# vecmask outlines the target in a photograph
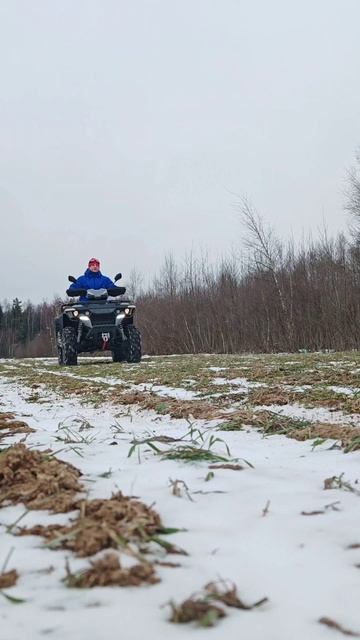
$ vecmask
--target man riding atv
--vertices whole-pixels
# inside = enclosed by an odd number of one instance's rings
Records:
[[[93,289],[97,290],[102,288],[107,289],[115,286],[114,282],[108,277],[103,275],[100,270],[100,264],[99,260],[95,258],[91,258],[88,263],[88,267],[82,276],[78,277],[74,283],[69,288],[69,292],[73,289],[87,289],[85,290]],[[79,301],[87,301],[87,296],[81,296]]]
[[[99,261],[93,257],[88,264],[88,268],[83,275],[76,279],[69,275],[69,280],[72,284],[66,291],[71,300],[61,305],[61,313],[55,320],[56,341],[59,365],[76,365],[78,354],[84,352],[111,351],[113,361],[135,363],[141,361],[141,335],[134,323],[135,305],[130,301],[123,298],[127,288],[114,285],[122,276],[119,272],[113,280],[101,274]]]

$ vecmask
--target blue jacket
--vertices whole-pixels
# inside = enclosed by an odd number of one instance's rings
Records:
[[[87,269],[83,275],[77,278],[76,282],[71,284],[68,290],[75,289],[95,289],[97,290],[103,288],[107,289],[116,286],[111,279],[104,275],[99,271],[95,273]],[[83,301],[87,300],[87,298],[82,296],[79,300]]]

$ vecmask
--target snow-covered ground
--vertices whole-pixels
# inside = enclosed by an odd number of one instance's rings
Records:
[[[42,403],[28,401],[29,390],[15,380],[3,377],[0,386],[1,411],[11,411],[36,430],[26,437],[26,446],[42,450],[51,448],[59,458],[81,469],[90,498],[109,498],[115,490],[136,497],[157,510],[165,526],[186,529],[167,539],[187,551],[188,556],[167,556],[163,559],[181,563],[179,567],[156,567],[161,582],[152,586],[136,587],[98,587],[91,589],[70,589],[63,582],[66,559],[74,570],[89,566],[89,560],[77,558],[67,551],[49,549],[40,537],[16,537],[6,529],[22,515],[21,526],[68,522],[70,514],[51,515],[47,512],[27,511],[20,505],[0,508],[0,566],[13,548],[7,569],[17,569],[19,576],[18,584],[5,592],[26,602],[14,604],[0,597],[0,639],[5,640],[34,639],[48,637],[52,640],[119,640],[159,639],[163,634],[170,640],[184,636],[255,640],[311,640],[341,637],[341,632],[319,623],[319,618],[328,617],[355,633],[360,633],[359,603],[360,593],[360,479],[359,452],[345,454],[328,441],[313,449],[311,441],[300,442],[281,436],[265,437],[254,429],[224,432],[214,431],[217,421],[194,421],[192,427],[224,440],[215,443],[212,450],[226,456],[225,442],[229,449],[231,458],[244,466],[243,470],[215,469],[209,478],[209,462],[193,463],[163,459],[144,444],[128,458],[132,440],[155,435],[181,437],[189,431],[189,422],[130,407],[85,405],[76,399],[65,399],[54,392],[41,389]],[[209,583],[220,578],[235,582],[240,598],[250,604],[266,596],[269,602],[250,611],[227,608],[227,617],[210,629],[169,623],[169,599],[179,603]],[[190,399],[194,394],[171,386],[158,385],[159,395]],[[354,490],[336,489],[324,490],[324,479],[341,476]],[[69,445],[60,440],[68,428],[78,436],[79,443]],[[1,443],[0,448],[23,439],[21,434]],[[173,494],[173,483],[176,479],[182,493],[180,497]],[[281,407],[283,414],[296,415],[289,407]],[[323,418],[326,410],[317,409],[316,419]],[[245,387],[246,379],[230,381]],[[88,428],[80,431],[86,420]]]

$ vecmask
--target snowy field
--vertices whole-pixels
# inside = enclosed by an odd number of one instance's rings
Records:
[[[106,358],[82,358],[78,367],[60,368],[54,359],[0,360],[0,640],[49,638],[53,640],[119,640],[198,637],[256,640],[303,640],[360,637],[360,391],[359,386],[360,356],[354,353],[256,356],[197,356],[145,357],[140,365],[114,364]],[[90,510],[100,505],[98,521],[89,519]],[[194,616],[198,620],[176,624],[176,620]],[[57,460],[69,463],[55,468]],[[56,481],[47,475],[55,469]]]

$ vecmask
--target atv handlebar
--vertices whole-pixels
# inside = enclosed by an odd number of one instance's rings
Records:
[[[126,287],[118,287],[117,286],[106,289],[108,296],[110,296],[114,297],[119,295],[123,295],[126,291]],[[85,289],[80,289],[70,288],[66,290],[66,294],[70,297],[86,296],[87,294],[87,290]]]
[[[87,290],[83,289],[70,289],[70,288],[66,290],[66,294],[70,297],[86,296],[87,292]]]
[[[120,287],[114,286],[116,287],[108,288],[107,291],[109,296],[116,296],[125,294],[126,290],[126,287]]]

